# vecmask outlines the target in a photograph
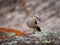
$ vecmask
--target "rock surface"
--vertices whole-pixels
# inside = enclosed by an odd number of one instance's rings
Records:
[[[59,37],[60,33],[56,32],[47,31],[45,32],[46,31],[38,32],[38,33],[36,32],[35,34],[32,34],[32,35],[28,35],[28,37],[25,36],[16,36],[14,33],[11,32],[7,32],[9,34],[11,33],[11,35],[9,35],[10,38],[7,37],[7,38],[2,39],[2,38],[0,39],[0,45],[28,45],[29,44],[29,45],[60,45],[60,36]],[[14,34],[14,36],[10,36]],[[43,32],[43,33],[42,32]],[[42,33],[42,34],[41,33]],[[40,35],[41,34],[41,35]]]

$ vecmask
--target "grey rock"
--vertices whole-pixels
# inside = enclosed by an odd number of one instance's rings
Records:
[[[15,33],[11,32],[7,32],[6,31],[5,36],[12,37],[16,35]]]

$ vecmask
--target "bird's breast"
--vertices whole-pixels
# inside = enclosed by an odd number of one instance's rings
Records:
[[[28,20],[27,22],[27,26],[31,28],[36,28],[36,25],[34,20]]]

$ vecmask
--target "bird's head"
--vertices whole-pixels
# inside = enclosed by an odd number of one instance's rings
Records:
[[[36,20],[37,18],[40,22],[41,21],[40,17],[36,15],[35,14]]]

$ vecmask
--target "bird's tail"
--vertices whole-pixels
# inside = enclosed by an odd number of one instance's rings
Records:
[[[39,26],[37,26],[37,31],[39,31],[40,33],[41,30]]]

